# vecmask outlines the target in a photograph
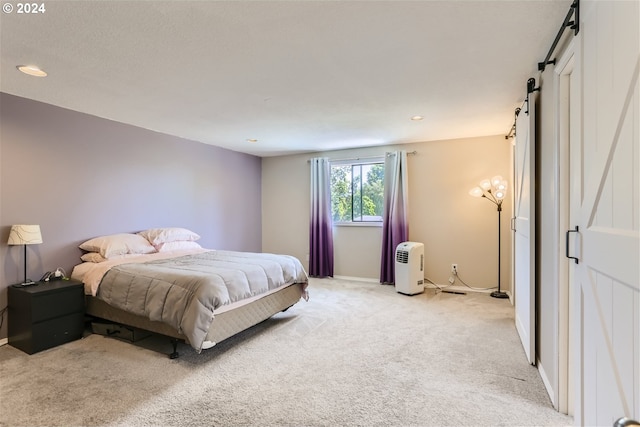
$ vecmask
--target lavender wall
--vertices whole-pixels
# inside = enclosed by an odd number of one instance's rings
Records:
[[[23,247],[6,246],[11,224],[40,224],[44,244],[28,246],[28,276],[36,281],[46,270],[62,267],[70,274],[72,266],[80,262],[78,244],[94,236],[122,232],[135,232],[147,228],[165,226],[182,226],[193,230],[202,236],[200,242],[204,247],[248,251],[261,251],[261,158],[251,156],[115,122],[6,94],[0,94],[0,269],[0,309],[6,306],[6,286],[23,280]],[[5,321],[0,333],[0,339],[7,337],[5,312]]]

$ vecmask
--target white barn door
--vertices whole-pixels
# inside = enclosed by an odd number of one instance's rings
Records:
[[[516,139],[514,152],[514,272],[515,324],[529,363],[534,364],[536,356],[535,351],[535,149],[535,115],[536,93],[532,92],[523,106],[516,120]]]
[[[578,258],[578,263],[568,260],[573,265],[572,296],[575,329],[571,333],[577,340],[577,353],[575,417],[576,424],[611,426],[617,418],[624,416],[640,420],[640,141],[640,90],[638,80],[640,65],[640,3],[636,1],[592,2],[583,1],[580,6],[582,47],[579,62],[582,108],[581,137],[570,140],[571,172],[570,228],[578,226],[578,232],[568,234],[568,255]]]

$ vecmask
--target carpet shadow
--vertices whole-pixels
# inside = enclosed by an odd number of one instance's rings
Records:
[[[250,342],[258,337],[275,329],[292,323],[300,318],[300,314],[281,312],[216,344],[212,348],[204,350],[199,354],[189,344],[182,340],[178,342],[177,349],[179,357],[170,361],[174,363],[186,363],[192,365],[202,365],[214,361],[218,358],[233,350],[238,346]],[[150,333],[150,335],[142,339],[133,342],[115,337],[104,337],[107,339],[111,339],[126,343],[136,347],[154,352],[160,354],[166,355],[167,359],[173,350],[170,337],[155,333]]]

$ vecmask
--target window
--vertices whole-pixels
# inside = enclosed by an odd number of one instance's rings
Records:
[[[331,163],[331,198],[332,218],[334,223],[369,223],[382,222],[383,209],[384,177],[384,164],[382,160],[353,163]]]

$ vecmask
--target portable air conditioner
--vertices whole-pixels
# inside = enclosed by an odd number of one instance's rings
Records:
[[[396,291],[403,294],[412,295],[418,294],[424,292],[424,244],[415,242],[403,242],[397,246],[396,251],[395,274],[395,285]]]

